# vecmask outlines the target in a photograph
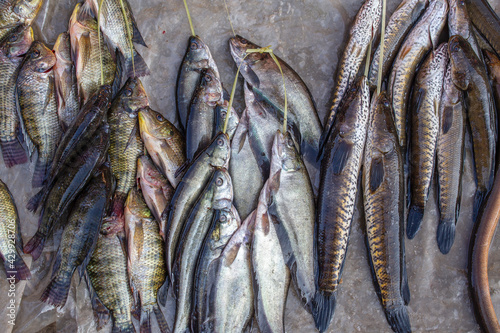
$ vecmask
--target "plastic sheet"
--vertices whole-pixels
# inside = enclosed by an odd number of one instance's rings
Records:
[[[342,53],[347,31],[363,0],[327,0],[305,1],[252,0],[246,1],[227,0],[232,22],[237,33],[262,46],[272,45],[274,52],[288,62],[299,74],[309,87],[315,99],[322,120],[326,116],[331,99],[337,62]],[[450,253],[445,256],[439,252],[435,239],[437,221],[436,196],[432,193],[426,211],[422,229],[413,240],[406,240],[406,253],[411,296],[409,311],[413,331],[466,332],[478,332],[468,291],[467,274],[467,255],[470,232],[472,228],[471,215],[472,199],[475,189],[471,167],[471,152],[469,144],[467,152],[461,210],[455,243]],[[67,304],[60,310],[39,301],[39,297],[47,284],[51,273],[50,262],[57,248],[60,231],[49,240],[45,251],[38,261],[31,263],[29,256],[25,257],[33,272],[33,280],[15,285],[16,315],[15,326],[9,325],[9,286],[6,282],[4,269],[0,269],[0,332],[95,332],[96,328],[85,283],[75,274]],[[149,48],[137,47],[153,73],[143,81],[153,108],[161,112],[171,121],[175,121],[175,87],[178,68],[186,48],[190,31],[182,0],[129,0],[140,29]],[[358,202],[336,311],[329,332],[391,332],[373,286],[366,255],[361,199]],[[229,91],[236,71],[227,42],[232,34],[222,0],[188,1],[193,20],[195,32],[201,36],[209,46],[221,73],[222,81]],[[19,210],[25,242],[36,232],[38,216],[27,212],[24,207],[28,199],[35,193],[30,182],[34,163],[9,169],[1,168],[0,175],[12,191]],[[35,36],[52,46],[58,34],[65,30],[75,1],[61,0],[46,0],[35,24]],[[285,319],[287,332],[314,332],[314,324],[311,316],[301,306],[291,288]],[[495,307],[500,308],[500,241],[496,239],[490,251],[490,285]],[[166,308],[162,308],[172,328],[174,301],[170,296]],[[243,105],[240,80],[234,107],[241,112]],[[400,1],[388,0],[388,13],[392,13]],[[500,0],[492,0],[493,8],[500,11]],[[110,324],[103,331],[110,332]]]

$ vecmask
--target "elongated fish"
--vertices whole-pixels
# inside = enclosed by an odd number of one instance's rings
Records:
[[[109,125],[103,124],[97,131],[96,136],[79,144],[63,166],[64,170],[54,181],[50,189],[44,202],[39,220],[39,226],[37,232],[24,247],[24,252],[31,254],[34,260],[38,259],[44,247],[46,239],[50,236],[55,225],[61,222],[61,218],[66,210],[89,180],[94,170],[103,163],[109,144]]]
[[[321,134],[322,128],[311,93],[299,75],[283,60],[276,56],[282,68],[287,89],[288,119],[296,137],[300,137],[301,151],[312,168],[316,168],[316,160],[318,153],[318,141]],[[280,70],[272,58],[268,53],[252,53],[246,57],[247,49],[259,49],[258,45],[252,43],[240,36],[231,37],[229,42],[232,56],[237,66],[241,65],[240,69],[245,81],[251,85],[256,96],[266,101],[275,107],[283,118],[284,108],[284,100],[283,79]]]
[[[385,311],[386,317],[392,329],[396,332],[411,332],[410,320],[405,306],[410,300],[410,293],[407,280],[404,251],[404,204],[405,200],[404,179],[404,162],[395,127],[390,100],[384,91],[372,100],[363,164],[363,195],[370,263],[378,294]]]
[[[32,44],[24,60],[17,79],[17,88],[19,104],[25,127],[28,134],[38,151],[38,155],[33,176],[32,187],[41,187],[45,181],[62,133],[57,114],[57,109],[54,82],[54,67],[56,60],[55,56],[51,50],[46,47],[43,43],[36,41]]]
[[[254,310],[254,295],[252,283],[251,248],[253,237],[253,231],[255,220],[255,212],[252,212],[241,225],[231,238],[219,258],[214,261],[209,267],[207,275],[208,311],[203,318],[202,332],[245,332],[251,323]]]
[[[354,82],[361,65],[366,56],[368,47],[374,37],[375,33],[379,28],[382,11],[382,0],[368,0],[363,3],[356,16],[353,24],[349,32],[349,36],[348,41],[341,59],[338,65],[336,82],[332,104],[320,141],[320,149],[325,146],[333,126],[340,103],[352,82]]]
[[[394,60],[406,36],[420,17],[428,3],[428,0],[403,0],[390,17],[386,27],[384,38],[384,48],[382,64],[382,80],[388,75]],[[375,88],[377,84],[377,80],[379,72],[380,51],[380,44],[376,50],[370,68],[369,81],[371,89]]]
[[[474,25],[488,41],[492,46],[497,54],[500,54],[500,34],[497,32],[500,31],[500,19],[490,4],[488,0],[465,0],[465,1],[469,15]]]
[[[186,151],[184,138],[172,123],[171,123],[159,113],[147,107],[139,111],[139,122],[140,134],[146,148],[151,158],[155,164],[168,179],[171,185],[176,188],[182,178],[180,174],[176,174],[178,170],[186,162]]]
[[[0,42],[2,42],[4,38],[23,25],[27,27],[30,26],[33,21],[36,17],[43,3],[43,0],[17,0],[13,1],[5,0],[0,3]]]
[[[15,281],[30,279],[31,275],[30,271],[21,256],[23,244],[21,235],[20,222],[16,206],[13,197],[5,183],[0,180],[0,211],[1,215],[0,226],[0,257],[3,261],[8,279],[14,277]]]
[[[447,46],[445,42],[427,56],[418,72],[413,90],[411,114],[411,132],[409,154],[409,208],[407,226],[407,235],[409,239],[413,239],[420,227],[431,186],[431,182],[434,171],[436,156],[436,148],[439,131],[439,111],[444,77],[449,59]]]
[[[407,139],[406,130],[407,106],[414,77],[416,68],[424,56],[433,46],[437,46],[438,38],[446,22],[448,7],[447,1],[441,0],[431,0],[429,5],[421,18],[408,35],[400,49],[394,62],[389,81],[388,88],[388,93],[393,105],[394,116],[400,144],[403,148],[403,155],[406,151]]]
[[[78,96],[78,89],[75,66],[71,57],[71,46],[69,33],[65,32],[59,35],[53,48],[56,58],[56,63],[54,68],[55,78],[55,85],[57,100],[58,115],[63,131],[66,131],[80,110]]]
[[[204,240],[197,260],[195,277],[194,282],[194,291],[192,299],[191,327],[193,332],[205,332],[210,326],[208,317],[209,306],[211,299],[209,284],[213,281],[209,280],[214,277],[209,275],[209,271],[214,261],[219,258],[233,235],[241,224],[240,218],[238,213],[233,205],[230,210],[221,210],[219,218],[213,222]]]
[[[449,50],[452,67],[452,78],[453,82],[460,90],[465,91],[466,95],[465,101],[469,124],[471,129],[475,170],[475,175],[477,187],[475,199],[473,216],[475,220],[481,204],[493,184],[493,179],[497,137],[496,118],[496,111],[494,106],[493,97],[489,80],[485,67],[480,61],[467,41],[460,36],[451,36],[449,43]]]
[[[196,205],[194,205],[184,226],[182,234],[179,240],[178,251],[178,256],[176,256],[176,274],[178,278],[174,279],[174,285],[177,296],[175,322],[174,332],[184,332],[189,331],[192,300],[194,294],[195,276],[197,259],[204,239],[207,234],[211,224],[225,215],[221,211],[225,210],[230,212],[231,208],[233,195],[231,179],[226,169],[221,168],[212,172],[212,176],[203,192],[201,193]]]
[[[313,302],[313,314],[317,328],[323,333],[328,327],[335,309],[336,298],[347,250],[356,197],[358,180],[365,141],[369,111],[369,89],[366,77],[362,77],[352,84],[341,104],[330,136],[327,143],[322,161],[320,188],[317,204],[316,227],[317,256],[318,266],[316,278],[317,288],[316,298]]]
[[[101,224],[111,200],[112,193],[114,186],[114,180],[109,166],[104,165],[94,176],[77,199],[69,215],[67,224],[64,229],[54,263],[53,271],[51,281],[44,291],[41,297],[42,301],[58,307],[63,307],[67,299],[74,271],[81,265],[83,272],[93,252],[98,237]]]
[[[144,145],[140,136],[138,121],[138,111],[142,108],[149,106],[148,97],[140,80],[136,78],[130,78],[125,85],[120,91],[112,104],[108,114],[108,121],[110,128],[110,144],[108,153],[112,170],[117,182],[110,215],[119,219],[123,217],[123,208],[127,195],[136,182],[136,169],[138,157],[142,155],[144,151]]]
[[[203,151],[198,156],[189,167],[181,181],[178,185],[170,204],[170,208],[168,218],[166,234],[166,245],[167,267],[171,277],[175,251],[179,237],[189,216],[189,213],[193,208],[200,195],[208,183],[215,168],[227,168],[230,156],[230,149],[228,135],[221,133],[214,138],[209,146]]]
[[[166,224],[168,215],[168,207],[175,191],[168,181],[154,165],[150,158],[146,154],[137,159],[137,183],[141,191],[148,206],[156,220],[160,225],[160,235],[165,239]]]
[[[439,110],[439,130],[436,153],[438,157],[436,161],[438,180],[438,206],[440,214],[439,224],[437,230],[437,243],[441,252],[447,254],[453,244],[455,236],[455,226],[458,220],[460,210],[460,206],[464,157],[465,125],[465,109],[462,92],[453,84],[451,63],[449,63],[444,79],[443,90]]]
[[[218,79],[219,75],[218,69],[208,47],[199,36],[190,36],[187,49],[178,72],[176,88],[176,99],[177,111],[179,118],[181,127],[184,131],[186,128],[189,111],[189,105],[200,80],[201,76],[201,71],[204,69],[211,69]]]
[[[215,110],[217,103],[222,101],[222,86],[219,80],[215,74],[211,69],[203,69],[201,75],[200,82],[194,93],[193,97],[190,104],[188,120],[186,126],[186,152],[187,160],[190,161],[202,150],[206,148],[215,134]]]
[[[471,22],[469,16],[465,0],[449,0],[449,4],[450,8],[448,16],[449,36],[458,35],[463,37],[470,44],[476,55],[479,59],[483,59],[482,53],[475,36]]]
[[[500,59],[491,51],[483,50],[484,57],[487,67],[490,78],[492,82],[492,88],[495,100],[495,104],[498,112],[500,108]]]
[[[20,119],[17,113],[16,98],[16,81],[18,73],[23,57],[27,52],[33,40],[33,32],[31,28],[19,28],[6,37],[6,41],[0,45],[0,143],[3,159],[6,167],[11,167],[18,164],[25,164],[28,160],[27,155],[23,147],[24,138],[21,129]]]
[[[138,299],[140,304],[140,331],[145,333],[151,331],[150,315],[154,313],[159,324],[160,331],[163,333],[170,332],[168,325],[157,303],[158,291],[166,279],[166,272],[164,250],[164,242],[160,234],[159,224],[156,222],[147,206],[141,193],[134,187],[129,192],[125,206],[125,226],[128,248],[127,254],[128,258],[128,270],[131,286],[134,293]]]

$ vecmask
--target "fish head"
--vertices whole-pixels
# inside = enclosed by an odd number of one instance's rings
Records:
[[[121,102],[125,109],[130,111],[131,116],[135,117],[138,110],[145,107],[149,105],[149,102],[147,94],[139,78],[129,78],[119,94],[118,100]]]
[[[371,111],[372,112],[371,119],[372,124],[370,128],[382,130],[375,130],[368,134],[372,137],[371,141],[376,143],[375,147],[379,151],[384,154],[395,150],[398,144],[397,134],[393,117],[392,105],[386,91],[382,91],[379,95],[375,96],[372,102],[373,104]],[[388,132],[394,135],[387,135]]]
[[[43,0],[16,0],[13,5],[13,11],[25,24],[30,25],[34,18],[35,18],[43,3]]]
[[[162,188],[168,185],[167,180],[156,167],[153,163],[149,156],[145,155],[139,157],[137,161],[137,182],[141,184],[141,187],[146,184],[150,187],[158,189]]]
[[[31,71],[39,73],[47,73],[52,70],[56,62],[56,58],[53,52],[42,43],[38,41],[34,41],[26,54],[25,59],[25,64],[22,66]]]
[[[222,100],[216,107],[216,115],[217,129],[222,132],[228,111],[228,101]],[[235,132],[238,126],[239,122],[239,118],[236,112],[231,105],[231,110],[229,114],[229,118],[227,128],[227,132],[231,138]]]
[[[34,40],[33,31],[31,27],[20,26],[22,27],[17,28],[13,33],[9,35],[2,46],[1,52],[11,59],[19,57],[23,57],[28,51],[31,45]]]
[[[233,59],[245,78],[245,80],[253,86],[258,87],[260,84],[258,77],[255,73],[251,68],[251,66],[270,56],[266,53],[262,52],[258,52],[246,53],[250,49],[258,49],[261,47],[238,35],[229,39],[229,43],[230,45],[230,49]]]
[[[230,210],[232,205],[233,197],[233,190],[232,181],[229,173],[226,168],[217,168],[214,173],[211,186],[212,186],[214,192],[212,202],[212,208],[218,210],[224,210],[222,209]]]
[[[469,44],[463,37],[456,35],[450,38],[448,45],[449,52],[450,58],[452,65],[452,73],[451,73],[454,84],[461,90],[467,90],[469,85],[470,79],[470,68],[476,60],[478,61],[477,57]]]
[[[467,12],[466,5],[464,0],[449,0],[449,10],[448,14],[449,20],[448,19],[449,25],[456,24],[456,28],[454,30],[458,30],[460,26],[465,27],[469,25]]]
[[[201,83],[200,86],[202,90],[201,91],[203,95],[202,97],[204,101],[210,105],[214,105],[218,102],[222,100],[222,96],[223,92],[221,83],[212,69],[209,68],[202,71]]]
[[[232,206],[231,209],[223,209],[219,211],[218,220],[215,225],[215,227],[211,235],[211,239],[213,243],[211,248],[216,249],[226,245],[236,230],[237,230],[241,223],[239,215],[234,206]]]
[[[229,136],[225,133],[220,133],[216,135],[210,144],[204,152],[210,156],[210,162],[212,166],[216,167],[220,167],[227,168],[230,156],[230,143]]]
[[[303,164],[294,139],[292,135],[287,131],[284,135],[279,129],[275,135],[273,144],[272,148],[271,169],[271,173],[274,173],[274,171],[282,170],[287,172],[291,172],[296,171],[302,168]]]
[[[189,40],[188,49],[186,53],[185,60],[191,65],[189,67],[201,69],[208,68],[215,68],[214,64],[215,64],[209,49],[203,40],[198,36],[191,36]]]
[[[151,218],[152,216],[151,212],[147,206],[143,196],[141,192],[135,187],[129,191],[125,204],[125,214],[129,214],[136,217],[141,218]]]
[[[441,43],[436,49],[431,51],[418,73],[416,79],[417,85],[421,86],[425,85],[425,82],[429,82],[434,80],[436,76],[441,75],[446,69],[448,62],[449,57],[448,52],[448,43]]]
[[[139,110],[138,114],[140,131],[142,136],[144,135],[169,142],[177,140],[183,140],[180,134],[173,124],[166,119],[162,114],[153,110],[148,106]]]
[[[54,45],[53,50],[56,56],[57,60],[57,62],[68,63],[72,63],[71,52],[70,36],[68,32],[62,32],[58,37]]]

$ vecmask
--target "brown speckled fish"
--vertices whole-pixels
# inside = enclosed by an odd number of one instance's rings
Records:
[[[438,199],[438,206],[440,214],[439,224],[437,230],[437,242],[440,250],[443,254],[447,254],[453,244],[455,236],[455,226],[458,220],[460,210],[461,190],[464,156],[465,126],[466,119],[464,102],[462,93],[453,83],[451,75],[451,63],[449,63],[444,80],[443,91],[439,111],[439,132],[437,144],[437,156],[436,165],[437,169]]]
[[[159,324],[160,331],[163,333],[170,332],[167,323],[157,303],[158,291],[166,279],[166,272],[164,250],[164,242],[160,234],[159,224],[155,220],[145,202],[141,193],[134,187],[129,192],[125,206],[125,229],[128,247],[128,271],[132,290],[137,300],[139,300],[141,312],[140,317],[140,331],[144,333],[151,332],[150,317],[153,311]]]
[[[388,91],[389,96],[392,100],[396,126],[400,144],[403,148],[403,154],[405,153],[407,142],[406,128],[407,112],[407,106],[415,73],[416,68],[424,56],[433,46],[437,46],[438,38],[446,22],[448,7],[447,1],[441,0],[432,0],[421,18],[408,35],[400,49],[394,63],[389,80]]]
[[[459,35],[450,37],[449,46],[449,50],[452,67],[452,79],[454,84],[461,90],[465,92],[466,96],[465,100],[468,119],[471,130],[477,188],[475,198],[473,217],[475,219],[482,202],[492,186],[495,162],[497,135],[496,119],[497,119],[492,92],[487,73],[484,65],[475,54],[472,48],[468,42]]]
[[[449,59],[448,55],[447,44],[442,44],[427,57],[418,72],[413,90],[411,113],[411,132],[409,154],[409,208],[407,226],[407,236],[412,240],[420,227],[432,182],[436,156],[436,147],[439,130],[439,109],[444,77]]]
[[[3,159],[6,167],[10,168],[15,165],[26,163],[28,160],[26,152],[22,146],[24,139],[21,127],[20,119],[17,113],[16,98],[16,81],[18,73],[23,57],[27,52],[33,40],[33,32],[31,28],[19,28],[10,34],[2,45],[0,45],[0,143]]]
[[[482,53],[475,35],[473,31],[473,27],[471,22],[469,16],[466,4],[464,0],[448,0],[450,9],[449,10],[448,16],[449,36],[457,35],[461,36],[468,41],[475,53],[480,59],[484,59]]]
[[[56,58],[52,51],[46,47],[43,43],[36,41],[32,44],[24,60],[17,79],[17,88],[19,104],[25,127],[28,134],[38,151],[38,155],[33,176],[32,187],[41,187],[45,181],[62,133],[58,118],[54,82],[54,72],[53,68],[56,62]]]
[[[325,331],[328,327],[332,318],[336,302],[336,293],[339,287],[348,244],[357,191],[357,186],[364,149],[369,111],[369,89],[366,77],[362,77],[352,84],[341,104],[330,136],[325,147],[321,168],[321,177],[319,194],[317,204],[316,227],[317,268],[317,290],[312,310],[316,325],[321,332]]]
[[[411,332],[410,322],[406,305],[410,299],[410,293],[406,273],[404,250],[404,162],[395,127],[390,101],[386,93],[382,93],[373,99],[370,111],[370,118],[364,154],[362,183],[367,236],[369,251],[369,259],[375,284],[388,321],[394,332],[405,333]]]

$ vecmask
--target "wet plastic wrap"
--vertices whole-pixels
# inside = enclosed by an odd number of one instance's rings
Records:
[[[227,0],[232,22],[237,33],[262,46],[272,45],[275,53],[284,59],[298,72],[313,94],[322,120],[326,117],[331,99],[337,62],[342,52],[347,32],[363,0],[251,0],[247,1]],[[475,189],[471,165],[471,144],[467,148],[461,211],[455,243],[447,256],[440,254],[436,242],[437,212],[435,191],[431,193],[421,230],[413,240],[406,240],[406,254],[411,295],[409,310],[413,331],[464,332],[478,332],[468,291],[467,272],[467,255],[472,224],[472,201]],[[30,281],[18,283],[13,289],[6,281],[5,271],[0,268],[0,332],[95,332],[96,328],[85,283],[75,274],[67,303],[61,310],[38,301],[50,279],[51,265],[61,234],[60,229],[48,242],[42,255],[35,263],[26,255],[25,261],[30,265],[33,277]],[[175,111],[175,87],[178,68],[187,46],[190,30],[182,0],[129,0],[140,30],[149,48],[137,47],[151,69],[151,76],[143,79],[152,107],[177,123]],[[328,332],[391,332],[374,289],[367,260],[361,199],[358,200],[345,267],[335,314]],[[209,46],[220,71],[222,81],[229,91],[236,71],[227,43],[232,34],[226,13],[223,0],[190,0],[189,4],[195,30]],[[36,232],[38,216],[30,213],[25,209],[26,202],[36,192],[30,187],[35,158],[30,164],[7,169],[0,167],[0,177],[11,189],[19,210],[23,238],[25,242]],[[60,32],[65,31],[75,1],[61,0],[46,0],[35,24],[35,37],[52,46]],[[285,318],[287,332],[315,332],[312,317],[303,309],[291,287]],[[495,306],[500,310],[500,240],[496,239],[490,251],[490,287]],[[171,328],[173,324],[174,299],[170,296],[167,305],[163,310]],[[237,90],[235,106],[238,111],[243,111],[241,78]],[[388,0],[388,13],[392,13],[400,1]],[[500,11],[500,0],[491,0],[493,7]],[[102,332],[110,332],[109,323]],[[8,324],[15,316],[15,326]],[[15,298],[15,310],[10,305]]]

